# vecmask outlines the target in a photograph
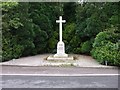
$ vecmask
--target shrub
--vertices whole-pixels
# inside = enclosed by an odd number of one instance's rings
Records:
[[[95,42],[93,44],[94,49],[96,47],[107,45],[105,44],[109,43],[107,42],[110,41],[114,43],[118,42],[118,41],[120,38],[120,33],[116,31],[119,29],[117,28],[111,27],[113,28],[109,28],[105,30],[107,31],[101,32],[100,33],[96,35]]]
[[[80,54],[81,52],[81,48],[74,48],[73,51],[73,53]]]
[[[84,53],[89,54],[92,49],[92,42],[93,44],[92,40],[88,40],[90,41],[83,42],[81,45],[81,53]]]
[[[80,38],[76,36],[75,30],[76,24],[74,23],[69,23],[65,26],[65,30],[63,30],[63,39],[65,43],[66,47],[66,52],[68,53],[72,53],[70,52],[75,53],[79,53],[80,51],[81,50],[77,48],[81,48],[79,47],[81,42]]]
[[[103,46],[107,44],[108,40],[107,40],[110,36],[106,33],[108,32],[100,32],[96,37],[94,42],[93,45],[94,48],[97,47]]]
[[[69,41],[69,39],[70,41],[73,36],[74,36],[75,30],[75,23],[69,23],[71,24],[67,24],[65,27],[65,30],[63,32],[63,38]]]
[[[120,57],[120,53],[117,42],[116,44],[109,42],[104,46],[100,47],[96,47],[96,48],[92,50],[92,56],[97,59],[97,61],[103,64],[104,64],[105,61],[107,61],[109,65],[120,65],[120,60],[119,55]]]
[[[94,42],[92,51],[91,52],[92,56],[96,59],[97,59],[97,61],[103,64],[105,63],[106,60],[108,63],[108,65],[115,65],[119,66],[120,64],[120,42],[116,40],[119,40],[120,37],[118,33],[114,32],[117,30],[110,31],[112,30],[108,31],[100,32],[96,37]]]
[[[58,41],[57,38],[56,40],[54,36],[50,38],[48,42],[50,44],[48,44],[50,49],[49,52],[57,47],[57,43]]]
[[[10,42],[12,41],[8,39],[3,39],[3,46],[2,51],[3,49],[2,56],[2,61],[4,61],[9,60],[14,58],[18,58],[22,55],[24,48],[23,46],[16,43],[17,42],[12,43],[14,42]],[[12,40],[13,40],[13,39],[12,38]],[[7,40],[9,41],[6,41]]]

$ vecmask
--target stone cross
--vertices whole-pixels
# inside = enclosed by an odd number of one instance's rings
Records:
[[[59,39],[62,43],[62,23],[65,23],[66,21],[67,20],[62,20],[62,16],[60,16],[58,21],[57,19],[56,22],[57,23],[59,23]]]
[[[56,22],[57,23],[59,23],[59,42],[57,44],[57,53],[55,55],[51,56],[48,57],[47,60],[73,60],[74,59],[73,56],[67,56],[69,55],[65,53],[65,45],[63,41],[62,40],[62,23],[65,23],[66,21],[67,20],[62,20],[62,16],[60,16],[58,21],[57,19]]]
[[[63,41],[62,40],[62,23],[65,23],[66,21],[67,20],[62,20],[62,16],[60,16],[58,21],[57,19],[56,22],[57,23],[59,23],[59,42],[57,44],[57,54],[54,55],[54,57],[60,57],[58,58],[68,57],[68,56],[65,52],[65,45]]]

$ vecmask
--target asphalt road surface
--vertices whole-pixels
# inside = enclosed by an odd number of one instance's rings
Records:
[[[119,82],[120,78],[118,76],[119,71],[118,69],[114,69],[98,68],[86,68],[68,67],[26,67],[8,66],[2,66],[2,73],[1,71],[2,76],[0,76],[2,79],[0,82],[0,87],[5,88],[118,88],[120,83]],[[61,75],[59,76],[55,76],[55,74]],[[74,74],[76,75],[73,75]],[[44,76],[45,75],[47,76]],[[53,76],[50,76],[51,75]]]
[[[66,77],[62,76],[58,77],[55,77],[51,76],[53,77],[47,76],[48,77],[42,76],[28,76],[12,75],[4,75],[6,76],[2,76],[2,88],[118,88],[118,76],[93,76],[95,77],[91,76],[85,76],[79,77],[81,76],[75,77],[68,76]]]

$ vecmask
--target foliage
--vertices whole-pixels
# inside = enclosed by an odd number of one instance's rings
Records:
[[[92,49],[93,39],[91,39],[91,40],[83,42],[81,45],[81,53],[88,54],[89,54]]]
[[[16,40],[15,39],[17,38],[13,37],[10,38],[12,39],[9,39],[10,37],[8,38],[4,38],[3,36],[3,42],[4,48],[3,46],[3,51],[2,56],[3,54],[3,60],[11,59],[20,57],[22,55],[24,48],[22,45],[17,44]],[[14,41],[14,42],[13,43],[13,41]]]
[[[69,41],[69,39],[70,41],[73,36],[74,35],[70,35],[75,33],[75,23],[69,23],[71,24],[67,24],[65,27],[65,30],[63,32],[63,37],[64,39]]]
[[[19,4],[16,2],[2,2],[1,4],[0,2],[0,7],[2,7],[2,10],[6,12],[7,11],[13,8],[14,7],[15,7]]]
[[[66,45],[66,52],[69,53],[73,53],[71,52],[75,53],[79,53],[75,51],[78,51],[78,48],[75,47],[78,47],[80,45],[81,41],[75,34],[75,25],[76,27],[75,23],[69,23],[71,24],[67,24],[65,27],[65,30],[63,32],[63,39]]]
[[[86,41],[87,40],[92,37],[95,38],[95,37],[99,32],[104,31],[107,27],[111,27],[111,25],[119,27],[117,26],[119,26],[118,23],[119,25],[119,20],[118,18],[120,14],[119,13],[119,3],[87,3],[85,4],[83,5],[85,6],[78,5],[76,9],[76,32],[79,37]]]
[[[75,18],[76,10],[75,12],[76,7],[76,3],[70,2],[66,3],[64,3],[63,12],[64,10],[64,16],[67,22],[71,22],[72,24],[73,20],[75,23]],[[68,15],[69,15],[69,16],[68,17]]]
[[[96,37],[93,45],[93,50],[91,52],[93,57],[97,59],[99,62],[104,64],[105,61],[107,61],[109,65],[120,65],[120,57],[119,59],[120,55],[120,41],[119,43],[120,35],[119,37],[120,33],[116,33],[115,31],[117,31],[112,28],[113,31],[109,30],[109,31],[100,32]]]
[[[3,51],[2,55],[3,57],[3,61],[5,60],[9,60],[15,58],[17,58],[23,55],[23,56],[25,55],[29,55],[31,52],[31,48],[35,47],[34,46],[33,41],[34,34],[31,21],[28,17],[29,16],[28,13],[28,3],[20,3],[16,5],[16,2],[14,6],[13,2],[9,3],[5,2],[7,3],[5,4],[4,3],[2,8],[3,12],[2,23],[3,21],[2,28],[3,39],[2,41],[3,45],[2,49]],[[5,5],[8,4],[11,4],[9,5]],[[20,9],[23,8],[25,9]],[[23,12],[25,13],[20,13]],[[4,8],[4,4],[5,6]],[[14,14],[15,13],[17,14]]]
[[[82,42],[89,40],[89,38],[93,37],[93,39],[96,35],[97,34],[105,28],[105,23],[102,23],[106,21],[102,21],[100,17],[104,18],[105,16],[104,14],[103,16],[104,12],[103,14],[101,13],[102,11],[103,10],[98,8],[102,7],[103,4],[99,3],[100,4],[94,3],[87,3],[83,6],[79,5],[78,6],[76,9],[76,31],[77,35],[81,38],[85,38],[83,39],[84,41]]]
[[[18,58],[21,56],[35,55],[36,54],[43,53],[51,51],[51,46],[49,42],[51,41],[55,41],[50,37],[54,36],[52,32],[56,29],[55,20],[57,19],[54,17],[59,17],[56,15],[60,15],[57,13],[60,13],[58,9],[57,8],[61,7],[56,5],[58,4],[53,5],[55,4],[43,3],[30,3],[26,2],[22,3],[23,2],[16,3],[18,2],[3,2],[2,5],[2,27],[3,41],[2,39],[3,46],[2,51],[3,49],[2,57],[3,55],[3,61],[9,60],[14,58]],[[54,37],[55,39],[56,41],[56,37]],[[20,13],[23,12],[25,13]],[[54,29],[53,27],[54,24]],[[45,48],[48,47],[47,49]],[[53,46],[52,47],[53,49]]]
[[[103,64],[106,62],[104,61],[107,61],[109,65],[120,65],[120,57],[119,59],[120,55],[120,52],[117,45],[119,43],[114,44],[110,42],[108,43],[104,46],[100,47],[96,47],[96,48],[92,50],[92,56],[98,60],[96,61],[98,61]]]
[[[113,28],[109,28],[105,30],[107,31],[101,32],[97,35],[96,36],[95,41],[93,45],[93,47],[97,47],[106,45],[108,42],[109,41],[113,42],[114,43],[119,41],[120,37],[119,38],[120,34],[119,32],[115,32],[119,29],[116,27],[111,27]]]

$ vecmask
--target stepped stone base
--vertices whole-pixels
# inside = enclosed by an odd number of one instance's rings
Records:
[[[68,56],[68,54],[64,54],[66,53],[62,54],[56,54],[52,57],[59,58],[67,58]]]
[[[56,54],[54,55],[50,55],[52,56],[47,57],[47,60],[64,60],[62,61],[67,60],[74,60],[73,56],[68,56],[67,54],[62,56],[60,56]]]

